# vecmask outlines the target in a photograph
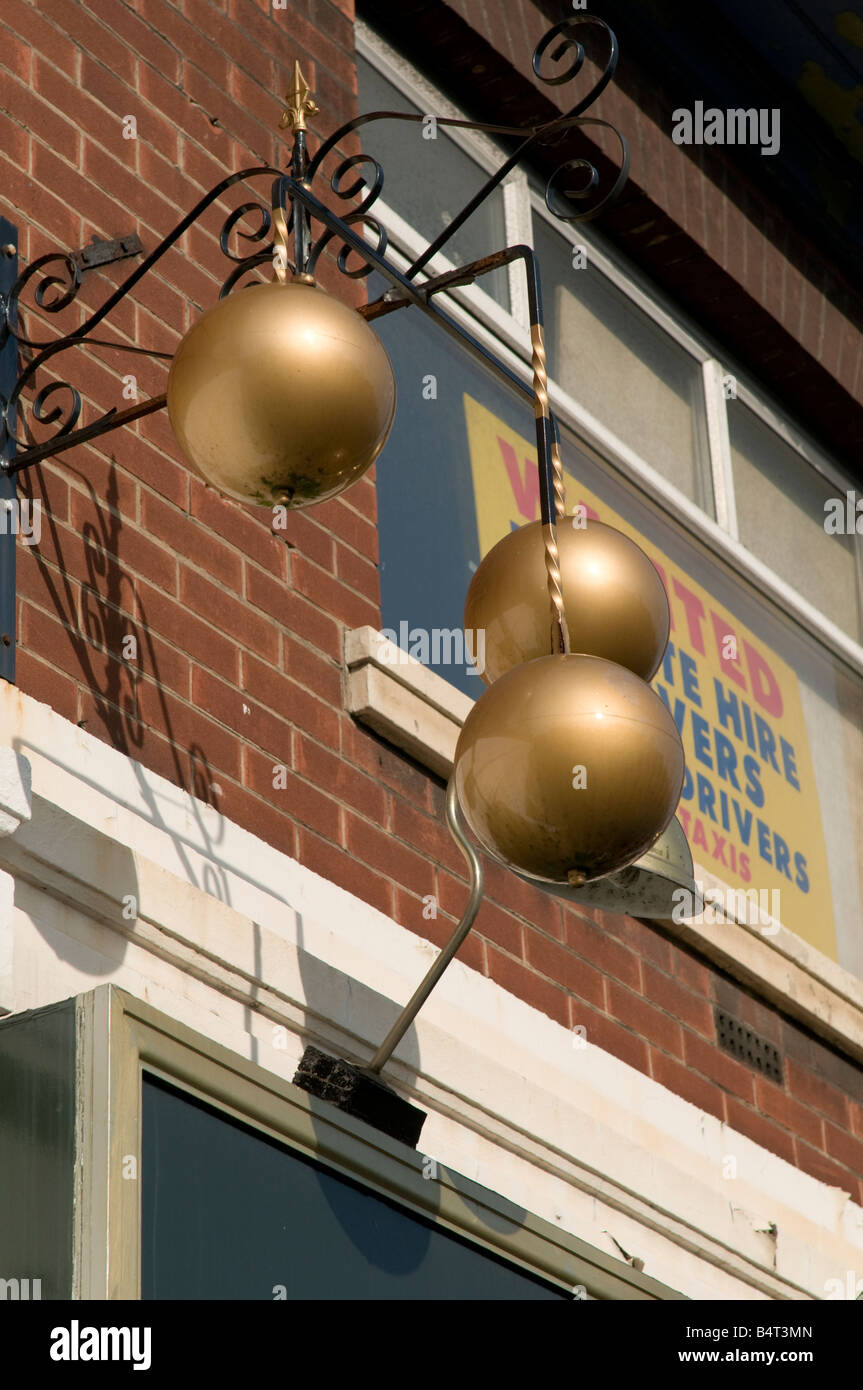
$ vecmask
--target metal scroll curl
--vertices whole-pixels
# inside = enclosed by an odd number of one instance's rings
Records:
[[[7,437],[13,441],[17,451],[25,451],[33,442],[32,425],[54,426],[52,437],[59,438],[68,434],[76,427],[81,416],[82,398],[77,388],[66,380],[52,379],[40,388],[32,399],[25,398],[23,392],[32,386],[37,372],[52,357],[81,341],[74,338],[67,338],[45,346],[22,370],[8,399],[0,397],[0,408]],[[47,409],[47,401],[61,393],[67,393],[66,400],[57,400]],[[99,419],[107,420],[117,412],[113,407]],[[21,426],[28,438],[20,438]],[[18,421],[18,433],[12,426]]]
[[[572,158],[557,166],[547,181],[545,192],[545,203],[550,212],[559,220],[566,222],[586,222],[594,219],[617,198],[628,177],[629,171],[629,149],[620,132],[610,123],[593,118],[578,118],[573,124],[577,126],[596,126],[609,130],[619,141],[621,152],[621,164],[611,186],[595,198],[596,191],[601,189],[602,179],[594,163],[583,157]]]
[[[219,299],[225,298],[243,279],[245,275],[260,266],[273,264],[274,250],[274,240],[267,240],[271,234],[273,221],[271,211],[264,203],[257,200],[250,200],[233,209],[226,217],[219,233],[219,244],[223,255],[235,264],[235,269],[231,271],[220,288]],[[232,237],[254,243],[265,243],[258,250],[250,253],[238,254],[230,249]],[[241,223],[249,217],[256,219],[250,230],[243,230]]]
[[[260,241],[269,235],[271,227],[271,216],[269,208],[263,203],[257,200],[250,200],[233,209],[226,217],[219,234],[219,244],[223,255],[229,260],[239,263],[249,258],[248,255],[235,254],[230,248],[231,237],[235,232],[237,237],[245,241]],[[239,224],[252,213],[258,220],[258,226],[249,231],[244,231]]]
[[[51,264],[55,265],[60,273],[45,273],[38,279],[33,296],[36,307],[46,314],[58,314],[75,300],[81,287],[81,273],[71,254],[57,251],[45,254],[29,264],[19,276],[8,295],[4,326],[0,342],[11,336],[20,347],[39,349],[49,346],[51,340],[43,341],[29,338],[22,330],[20,315],[27,308],[19,301],[34,279]]]
[[[566,114],[565,121],[580,114],[590,106],[613,79],[617,67],[619,52],[616,36],[605,21],[596,16],[586,13],[567,18],[550,29],[538,43],[532,56],[532,68],[537,78],[546,85],[555,86],[565,85],[574,79],[582,69],[586,55],[585,47],[575,36],[576,29],[599,28],[608,40],[608,55],[594,87]],[[561,64],[568,54],[573,54],[571,63],[558,72],[543,71],[543,59],[547,53],[552,64]],[[561,40],[549,54],[556,39]]]
[[[330,178],[330,189],[340,200],[348,201],[363,193],[359,203],[341,220],[347,225],[361,228],[372,233],[375,239],[374,251],[384,257],[388,244],[386,231],[376,218],[368,215],[368,211],[380,195],[383,188],[384,174],[382,166],[373,156],[360,152],[341,160]],[[343,242],[336,259],[339,269],[347,278],[360,279],[369,274],[372,267],[361,261],[359,265],[350,268],[348,259],[354,252]],[[325,229],[311,244],[306,270],[313,274],[320,255],[336,234],[330,229]],[[358,176],[346,187],[344,181],[350,172],[370,166],[371,177]]]
[[[82,401],[79,391],[67,381],[52,380],[39,390],[32,400],[25,400],[20,393],[29,382],[21,377],[7,400],[0,396],[0,406],[6,438],[13,442],[17,451],[24,451],[33,442],[31,422],[48,426],[59,423],[52,436],[58,438],[70,433],[76,426],[80,417]],[[48,410],[45,405],[50,397],[55,396],[59,392],[69,393],[66,403],[55,402]],[[28,438],[20,438],[22,426]],[[17,433],[13,426],[13,421],[19,421]]]

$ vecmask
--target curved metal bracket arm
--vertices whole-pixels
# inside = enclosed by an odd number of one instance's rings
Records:
[[[55,341],[41,342],[24,335],[19,323],[19,302],[22,291],[40,270],[44,272],[36,291],[36,303],[45,313],[57,313],[74,301],[82,285],[79,271],[71,257],[61,252],[46,254],[26,267],[4,299],[0,343],[10,338],[21,347],[35,350],[35,354],[23,368],[8,399],[0,399],[0,407],[8,434],[24,388],[30,385],[40,367],[57,354],[75,346],[101,346],[168,360],[172,355],[121,342],[110,342],[92,337],[92,331],[224,192],[244,180],[263,175],[280,180],[283,173],[268,164],[244,169],[226,177],[210,190],[75,332]],[[81,407],[80,393],[67,381],[53,380],[36,397],[32,407],[34,419],[42,424],[54,424],[64,416],[52,439],[26,447],[18,439],[15,462],[5,470],[16,472],[75,445],[85,443],[165,406],[165,396],[154,397],[123,411],[109,410],[90,425],[75,430]],[[252,241],[269,231],[269,213],[256,202],[234,210],[224,224],[219,242],[226,257],[241,263],[231,280],[248,267],[248,259],[233,257],[227,248],[227,238],[241,216],[252,206],[265,214],[265,224],[256,234],[239,234]],[[49,396],[65,390],[71,403],[63,411],[58,405],[43,409]]]
[[[530,246],[519,245],[419,285],[401,273],[344,222],[336,217],[310,191],[307,184],[283,175],[278,199],[298,203],[327,229],[319,240],[336,235],[343,241],[339,261],[344,270],[346,257],[353,252],[372,269],[377,269],[401,295],[383,301],[384,311],[414,303],[431,316],[461,343],[467,342],[494,372],[532,400],[535,416],[541,511],[548,590],[552,610],[551,651],[561,653],[569,652],[569,639],[561,589],[556,523],[565,511],[562,467],[556,441],[556,426],[550,409],[539,268],[535,253]],[[532,389],[466,330],[431,302],[433,294],[444,288],[464,284],[498,266],[517,259],[523,260],[527,281],[530,319],[533,378]]]
[[[446,802],[446,820],[451,833],[467,862],[470,875],[470,893],[463,915],[455,930],[385,1038],[369,1064],[360,1070],[373,1075],[378,1074],[389,1059],[468,934],[475,921],[481,903],[483,891],[483,875],[482,866],[475,848],[467,838],[460,824],[455,782],[452,777],[447,787]]]
[[[615,200],[628,177],[629,155],[623,135],[607,122],[581,116],[609,85],[616,71],[619,53],[616,36],[604,20],[589,13],[578,13],[553,26],[537,44],[532,57],[532,70],[541,83],[557,87],[572,81],[582,69],[587,53],[575,35],[586,27],[600,30],[609,50],[598,77],[588,92],[568,111],[538,126],[511,126],[434,116],[435,125],[521,138],[516,148],[410,266],[406,277],[413,278],[441,250],[535,145],[555,140],[569,130],[589,126],[603,127],[613,133],[621,146],[621,165],[611,188],[597,201],[589,202],[599,183],[599,173],[589,159],[571,158],[552,173],[546,191],[546,204],[555,216],[568,221],[590,221]],[[347,137],[370,123],[384,119],[419,124],[431,118],[419,112],[380,110],[360,115],[342,125],[325,140],[305,169],[305,183],[311,184],[329,154]],[[343,193],[338,185],[348,170],[367,164],[374,167],[374,179],[360,206],[351,214],[354,221],[380,196],[384,173],[374,157],[360,152],[343,160],[333,175],[330,186],[340,197],[352,197],[362,185],[361,180]],[[560,177],[568,173],[570,185],[576,169],[587,176],[582,187],[559,188]],[[546,56],[558,70],[546,74],[542,65]],[[563,60],[572,55],[568,66]]]
[[[143,400],[122,411],[112,410],[98,420],[73,432],[58,435],[15,456],[11,463],[4,467],[4,471],[14,475],[27,467],[38,463],[64,450],[90,441],[136,420],[157,412],[166,406],[167,398],[165,394]]]

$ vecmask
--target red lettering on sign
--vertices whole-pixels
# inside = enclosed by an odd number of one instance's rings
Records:
[[[704,608],[697,596],[684,585],[679,579],[675,578],[674,583],[674,590],[683,603],[686,614],[690,641],[695,651],[702,655],[706,653],[701,628],[701,623],[705,617]]]
[[[768,713],[777,718],[782,716],[784,707],[779,685],[768,663],[748,642],[744,641],[743,645],[749,672],[753,697]]]
[[[651,560],[660,577],[666,592],[666,596],[669,600],[670,630],[672,633],[675,629],[673,609],[670,600],[668,581],[664,568],[656,561]]]
[[[537,466],[530,460],[525,460],[525,470],[522,476],[514,447],[499,436],[498,441],[514,496],[518,512],[529,521],[537,520],[539,513],[539,480]]]

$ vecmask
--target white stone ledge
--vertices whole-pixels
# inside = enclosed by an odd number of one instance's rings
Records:
[[[27,758],[18,753],[11,747],[0,747],[0,837],[14,834],[22,822],[28,821],[31,816],[31,769]]]
[[[458,733],[474,701],[406,653],[401,652],[397,662],[386,661],[386,653],[394,650],[383,634],[368,626],[345,633],[346,709],[376,732],[445,779],[450,775]]]

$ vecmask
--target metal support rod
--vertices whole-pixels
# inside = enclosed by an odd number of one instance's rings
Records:
[[[453,934],[397,1019],[369,1064],[360,1070],[370,1074],[378,1074],[389,1059],[468,934],[478,913],[483,891],[483,871],[477,852],[462,830],[458,817],[458,806],[454,777],[450,777],[446,798],[446,817],[448,826],[468,864],[470,872],[470,894],[464,913]]]
[[[10,419],[6,417],[5,402],[11,398],[18,372],[18,345],[14,335],[17,324],[17,304],[8,301],[17,277],[18,228],[5,218],[0,218],[0,295],[2,299],[3,333],[0,339],[0,505],[5,512],[0,540],[0,677],[13,683],[15,677],[17,582],[17,539],[13,513],[18,503],[17,484],[8,467],[15,454],[16,413],[13,406]]]
[[[305,274],[307,270],[310,250],[310,226],[308,214],[305,207],[294,205],[293,214],[294,258],[295,270],[297,275]],[[292,178],[298,183],[305,183],[307,163],[305,136],[305,130],[301,128],[296,131],[291,161]]]
[[[75,445],[97,438],[137,419],[142,418],[165,407],[167,398],[164,394],[147,399],[122,411],[113,411],[99,420],[68,435],[60,435],[33,447],[18,455],[5,471],[13,475],[26,467],[37,463]]]

